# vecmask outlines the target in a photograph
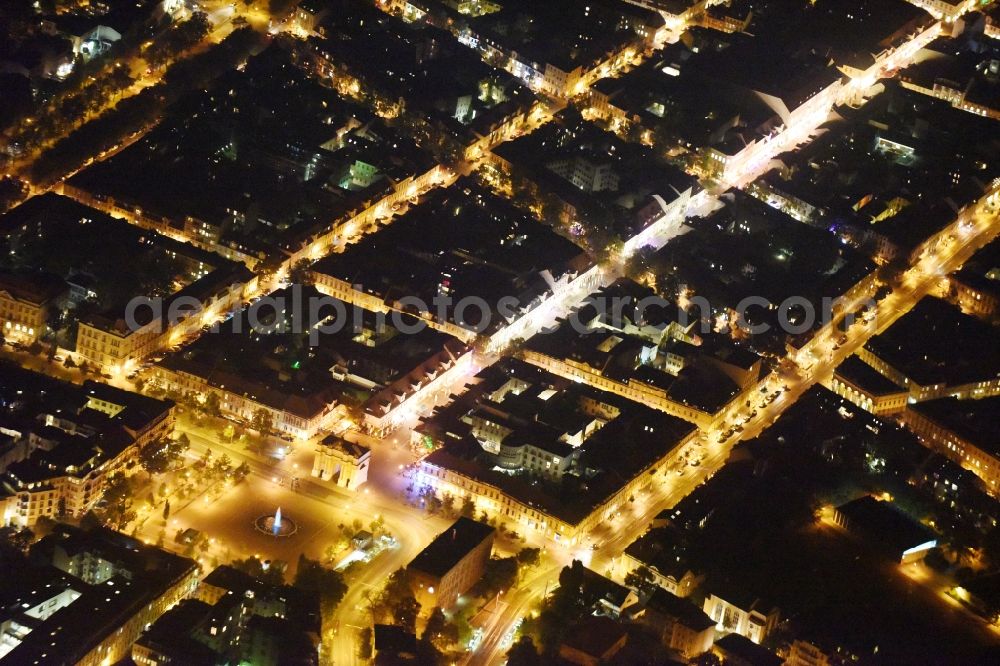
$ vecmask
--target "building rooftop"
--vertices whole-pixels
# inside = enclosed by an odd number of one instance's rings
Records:
[[[339,302],[335,305],[313,288],[294,285],[271,294],[271,303],[280,306],[280,314],[270,305],[252,306],[239,312],[221,326],[217,333],[202,336],[179,351],[168,355],[156,365],[168,370],[187,373],[202,378],[211,386],[238,394],[267,406],[310,419],[342,401],[378,408],[387,398],[381,392],[401,379],[407,379],[405,390],[412,390],[411,381],[423,381],[425,373],[449,364],[466,349],[457,339],[426,327],[415,333],[404,333],[389,319],[359,308],[353,309]],[[305,322],[307,304],[321,298],[325,299],[316,319],[348,313],[352,321],[341,321],[335,330],[318,332],[315,345],[309,344],[311,331]],[[414,323],[404,314],[405,323]]]
[[[241,570],[235,568],[229,565],[220,565],[207,574],[202,580],[202,584],[220,588],[240,594],[252,589],[259,584],[253,576]]]
[[[1000,456],[1000,421],[997,417],[1000,409],[1000,395],[974,400],[960,400],[956,398],[946,398],[909,404],[906,408],[919,414],[976,446],[990,452],[996,456]]]
[[[606,289],[590,295],[571,313],[557,322],[557,326],[535,336],[527,342],[528,349],[566,362],[622,384],[640,384],[661,392],[667,399],[713,414],[738,394],[740,387],[720,366],[732,367],[749,372],[761,359],[756,354],[736,347],[732,341],[697,331],[693,316],[682,322],[680,306],[655,296],[653,290],[620,280]],[[674,340],[692,341],[692,349],[687,350],[683,367],[677,370],[671,365],[669,355],[675,351]]]
[[[324,438],[321,443],[322,447],[330,448],[344,453],[355,459],[359,459],[369,455],[371,450],[367,447],[359,443],[347,441],[341,436],[331,434]]]
[[[988,609],[995,609],[1000,608],[1000,572],[981,573],[965,583],[962,586],[969,594],[975,597],[986,605]]]
[[[914,520],[890,502],[878,500],[870,495],[866,495],[837,507],[836,511],[848,518],[851,530],[856,530],[881,541],[890,548],[901,553],[936,540],[937,536],[931,529]]]
[[[1000,111],[1000,83],[997,79],[997,60],[1000,50],[990,39],[976,39],[966,35],[958,38],[940,37],[925,48],[926,56],[919,62],[913,64],[901,71],[899,75],[901,79],[932,90],[936,87],[949,89],[961,95],[964,101]]]
[[[602,659],[626,634],[626,628],[620,623],[608,617],[602,616],[588,616],[568,629],[567,634],[563,641],[563,644],[595,659]]]
[[[473,386],[448,406],[439,408],[416,428],[430,448],[437,447],[424,461],[491,485],[520,502],[574,525],[599,505],[613,496],[622,486],[681,444],[696,429],[693,425],[669,415],[555,375],[515,359],[507,359],[478,374]],[[573,442],[559,474],[527,465],[514,469],[503,467],[504,459],[493,451],[492,438],[476,428],[467,416],[479,408],[525,414],[521,422],[507,421],[515,433],[526,431],[535,435],[523,441],[548,452],[566,449],[565,443]],[[588,414],[588,429],[575,433],[566,431],[566,423],[583,423],[576,419],[565,420],[567,414]],[[547,425],[547,430],[539,429],[538,424]]]
[[[3,658],[13,663],[23,664],[42,663],[74,663],[79,661],[139,612],[195,572],[197,565],[194,561],[144,544],[127,536],[108,530],[85,531],[62,524],[57,530],[32,547],[32,559],[38,562],[58,564],[63,560],[53,555],[60,548],[71,554],[90,552],[114,563],[112,576],[100,582],[88,582],[63,574],[44,565],[36,565],[34,583],[53,590],[52,598],[64,589],[72,590],[56,611],[35,617],[38,621],[24,623],[32,629],[13,640],[15,644]],[[24,616],[23,605],[16,609],[6,608],[6,613],[16,612],[15,618]]]
[[[737,490],[745,487],[752,477],[752,470],[748,465],[730,464],[720,470],[713,478],[714,483],[700,485],[692,492],[688,494],[673,506],[667,515],[668,520],[681,531],[698,530],[704,528],[718,507],[724,504]]]
[[[194,95],[147,135],[119,153],[71,177],[67,184],[103,200],[113,200],[129,210],[133,208],[198,242],[215,244],[256,260],[299,249],[302,243],[337,219],[347,218],[390,191],[397,182],[435,166],[432,156],[390,128],[369,109],[349,101],[294,64],[292,56],[276,44],[250,59],[246,67],[220,77],[210,89]]]
[[[223,589],[241,599],[250,599],[249,608],[250,612],[256,614],[266,614],[277,613],[297,624],[300,630],[309,633],[319,633],[321,623],[319,598],[316,592],[289,585],[275,585],[258,579],[229,565],[220,565],[202,579],[201,584]]]
[[[654,274],[673,272],[673,283],[686,287],[690,296],[700,298],[691,310],[716,326],[721,322],[730,328],[737,328],[737,322],[732,321],[732,313],[745,298],[764,299],[772,306],[751,306],[743,312],[749,324],[766,326],[765,332],[747,336],[745,331],[735,337],[747,337],[742,346],[765,351],[774,348],[772,341],[784,344],[788,322],[814,329],[822,320],[825,299],[836,299],[871,273],[876,266],[869,259],[828,232],[801,223],[740,191],[726,205],[703,218],[690,218],[687,232],[673,240],[649,259],[649,269]],[[816,316],[811,320],[803,307],[793,305],[788,311],[779,311],[779,305],[793,299],[808,299]]]
[[[407,114],[419,114],[446,135],[467,145],[477,136],[488,133],[497,122],[513,114],[527,110],[535,99],[534,95],[512,75],[485,62],[447,31],[424,23],[406,23],[400,18],[383,14],[358,22],[355,9],[364,14],[363,3],[353,1],[343,15],[331,16],[324,28],[324,37],[310,39],[310,48],[361,81],[369,93],[387,101],[404,99]]]
[[[582,568],[582,587],[586,589],[588,596],[594,599],[596,604],[607,604],[614,608],[619,609],[626,604],[628,597],[632,594],[632,590],[627,586],[620,584],[601,574],[588,568]]]
[[[1,361],[0,366],[0,407],[5,407],[4,420],[11,432],[20,432],[19,439],[32,434],[51,443],[52,449],[37,448],[27,458],[10,464],[0,479],[0,485],[10,490],[33,484],[42,484],[67,475],[82,478],[104,463],[114,459],[148,430],[167,418],[174,406],[173,402],[151,398],[89,380],[82,386],[68,383]]]
[[[926,11],[904,0],[889,0],[873,3],[862,0],[819,0],[804,7],[794,0],[779,0],[766,3],[749,3],[752,8],[752,18],[748,31],[758,40],[760,49],[770,48],[774,51],[790,53],[812,52],[830,59],[838,66],[850,66],[863,69],[873,64],[875,55],[900,43],[923,27],[929,26],[934,20]],[[762,76],[771,76],[764,68]]]
[[[211,616],[212,606],[202,601],[194,599],[184,599],[154,622],[136,641],[136,645],[147,647],[158,654],[165,655],[178,662],[191,666],[215,666],[223,657],[215,651],[194,638],[190,635]]]
[[[805,217],[802,221],[836,236],[872,256],[882,253],[881,262],[891,259],[873,239],[882,237],[905,254],[955,218],[958,209],[983,195],[985,184],[1000,173],[995,157],[999,142],[989,139],[992,120],[956,109],[946,102],[908,90],[890,81],[885,92],[839,121],[826,124],[817,138],[793,152],[780,156],[785,168],[773,170],[758,182],[808,205],[809,210],[794,212]],[[779,210],[789,210],[786,203],[762,196]]]
[[[645,30],[649,35],[663,25],[663,18],[654,11],[609,0],[596,0],[585,5],[568,0],[561,0],[540,4],[524,0],[510,0],[501,4],[501,11],[469,19],[470,30],[483,42],[502,45],[505,50],[516,52],[523,58],[533,63],[536,70],[543,70],[546,63],[551,63],[567,73],[578,67],[588,67],[603,58],[606,54],[630,43],[639,42],[636,30]]]
[[[909,312],[886,331],[870,339],[865,348],[917,384],[923,387],[939,385],[954,386],[994,380],[1000,377],[1000,350],[995,343],[995,331],[991,326],[972,316],[963,314],[960,310],[944,301],[931,297],[925,297]]]
[[[493,153],[510,164],[515,172],[576,211],[585,238],[589,235],[602,239],[614,234],[626,239],[638,232],[646,222],[648,207],[655,202],[653,196],[658,195],[669,204],[685,192],[698,189],[696,179],[675,166],[663,161],[652,147],[625,141],[584,118],[575,109],[569,108],[558,113],[553,121],[535,131],[497,146]]]
[[[0,236],[5,238],[12,251],[0,258],[0,268],[19,270],[26,266],[64,279],[83,271],[93,278],[91,290],[97,294],[96,299],[81,309],[80,319],[120,320],[130,299],[138,296],[172,298],[182,295],[202,295],[207,290],[210,294],[219,288],[219,282],[247,279],[244,268],[204,250],[140,228],[58,194],[46,193],[30,199],[0,216]]]
[[[856,356],[852,355],[840,364],[835,371],[835,376],[874,396],[882,396],[894,394],[905,393],[906,389],[897,385]]]
[[[705,82],[719,86],[732,102],[742,106],[751,93],[767,96],[776,106],[773,110],[780,115],[790,113],[814,96],[841,78],[841,74],[828,57],[811,49],[792,45],[782,46],[766,38],[745,36],[733,40],[732,47],[691,60],[690,65]],[[750,108],[755,108],[751,101]]]
[[[674,527],[661,527],[651,529],[630,544],[625,550],[626,554],[663,575],[674,577],[678,582],[690,568],[688,561],[687,546],[681,530]],[[660,514],[669,519],[669,510],[665,510]]]
[[[751,666],[779,666],[784,662],[781,658],[766,648],[737,633],[731,633],[715,641],[716,648],[724,653],[728,659],[737,660]]]
[[[439,578],[451,571],[466,555],[494,534],[496,530],[488,525],[463,516],[440,534],[408,564],[407,568]]]
[[[470,179],[462,179],[450,188],[434,190],[387,227],[312,266],[312,272],[338,279],[392,303],[401,298],[418,299],[436,317],[455,322],[456,314],[463,314],[463,324],[471,329],[485,325],[476,306],[456,312],[463,298],[484,299],[490,316],[488,330],[503,324],[500,299],[516,299],[511,305],[515,311],[532,307],[551,290],[548,281],[578,274],[590,266],[590,261],[580,249],[539,222],[534,216],[474,184]]]
[[[974,288],[990,292],[1000,296],[1000,240],[995,239],[982,248],[972,256],[955,275],[956,279]]]
[[[703,611],[689,600],[681,598],[663,589],[658,587],[646,603],[646,607],[674,618],[682,625],[695,632],[700,632],[714,627],[716,623]]]
[[[66,282],[57,276],[43,273],[39,274],[19,273],[0,271],[0,292],[8,292],[14,299],[27,302],[39,306],[49,302],[65,292],[68,288]]]

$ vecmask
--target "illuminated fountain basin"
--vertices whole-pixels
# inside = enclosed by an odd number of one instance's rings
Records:
[[[289,537],[295,534],[298,528],[295,522],[289,518],[282,516],[280,506],[273,515],[262,515],[255,519],[254,524],[255,529],[259,532],[276,538]]]

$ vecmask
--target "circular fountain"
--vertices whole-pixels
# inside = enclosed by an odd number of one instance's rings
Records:
[[[282,516],[280,506],[274,514],[260,516],[254,520],[255,529],[259,532],[276,538],[289,537],[297,532],[297,525],[291,519]]]

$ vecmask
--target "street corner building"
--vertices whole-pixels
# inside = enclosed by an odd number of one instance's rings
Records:
[[[407,567],[417,599],[424,608],[439,607],[443,609],[451,608],[462,594],[469,590],[483,575],[492,551],[496,531],[493,527],[462,516],[419,553]]]

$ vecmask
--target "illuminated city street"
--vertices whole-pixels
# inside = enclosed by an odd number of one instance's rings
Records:
[[[999,10],[993,2],[819,0],[555,3],[376,0],[187,0],[42,3],[17,0],[0,12],[6,45],[0,58],[0,494],[0,555],[10,569],[0,663],[464,664],[611,663],[990,663],[1000,648],[1000,512],[995,410],[1000,398],[1000,281]]]

